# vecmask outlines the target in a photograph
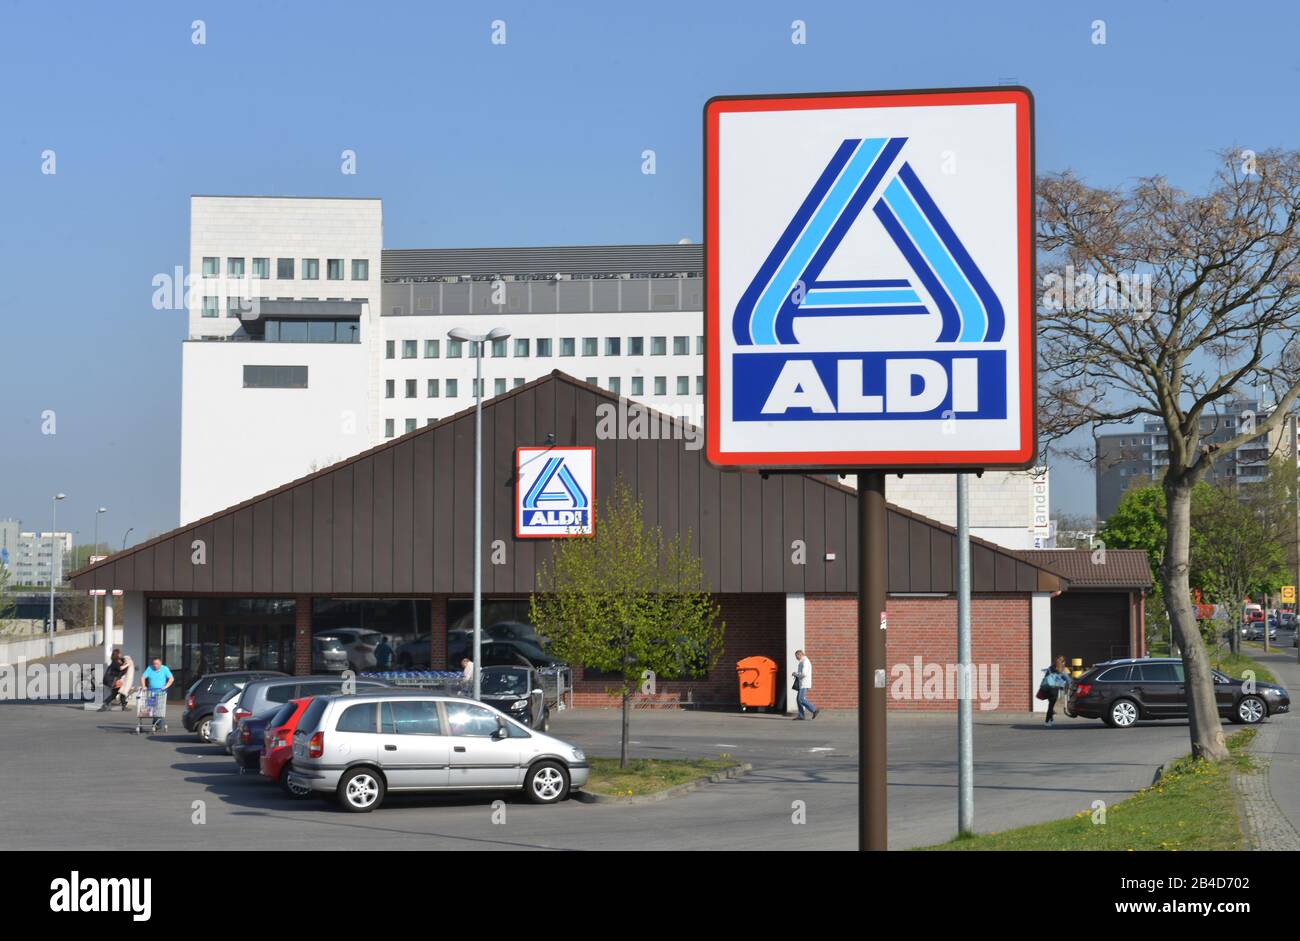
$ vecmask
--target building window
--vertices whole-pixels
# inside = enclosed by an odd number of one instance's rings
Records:
[[[463,341],[455,339],[450,339],[448,343],[447,354],[447,358],[462,358]]]
[[[697,375],[696,380],[696,395],[703,395],[705,391],[705,377],[702,375]]]
[[[591,376],[593,377],[586,377],[585,381],[590,385],[599,387],[598,377]]]
[[[472,395],[476,398],[483,398],[483,380],[478,378],[472,380]]]
[[[237,296],[231,296],[227,298],[227,317],[238,319],[243,308],[243,302],[241,298]]]
[[[575,338],[560,338],[560,357],[571,357],[575,355]]]
[[[628,356],[639,356],[644,355],[644,337],[628,337]]]
[[[522,377],[517,377],[513,380],[512,387],[514,388],[518,388],[524,385],[525,381]]]
[[[227,259],[227,273],[228,277],[243,278],[245,271],[245,259],[242,257],[232,257]]]
[[[505,393],[507,389],[507,382],[505,378],[496,378],[494,381],[494,395],[501,395]]]
[[[550,357],[552,354],[552,340],[548,338],[544,339],[538,339],[536,342],[536,355],[539,357]]]
[[[431,378],[427,380],[427,397],[432,398],[439,398],[439,380],[436,378]]]
[[[410,433],[416,430],[417,426],[417,419],[413,418],[408,418],[405,422],[405,432]]]
[[[385,398],[391,399],[395,397],[395,380],[390,379],[385,382]]]
[[[219,298],[212,296],[204,296],[202,299],[202,317],[209,318],[214,318],[219,316]]]
[[[426,340],[424,350],[424,358],[439,358],[440,352],[440,340]]]
[[[354,259],[352,262],[352,280],[357,281],[368,281],[368,260],[364,259]]]
[[[308,366],[246,365],[243,368],[243,384],[245,388],[304,389],[308,387]]]
[[[607,337],[605,340],[605,356],[617,356],[621,355],[621,339],[618,337]]]
[[[651,355],[658,356],[666,355],[667,347],[667,337],[651,337]]]
[[[391,360],[395,358],[395,341],[393,340],[386,341],[385,356],[386,359]]]
[[[582,354],[584,357],[591,356],[596,356],[598,352],[598,338],[592,337],[585,337],[582,342]]]
[[[621,377],[610,377],[608,380],[608,385],[607,387],[610,392],[617,394],[621,393]]]
[[[327,280],[340,281],[344,279],[344,259],[327,259]]]
[[[303,280],[319,280],[319,260],[312,258],[303,258],[301,270]]]
[[[413,339],[403,340],[402,353],[402,359],[412,359],[417,358],[418,352],[418,345],[416,340]]]
[[[219,257],[205,256],[202,260],[202,276],[205,278],[214,278],[219,276]]]
[[[294,279],[294,258],[277,258],[277,280],[290,280]]]
[[[514,345],[514,357],[527,358],[530,354],[530,341],[526,338],[516,338]]]
[[[667,393],[666,377],[660,376],[654,378],[654,395],[659,396],[666,395]]]
[[[503,358],[507,356],[507,340],[505,338],[492,340],[491,352],[492,358]]]
[[[689,377],[685,376],[677,376],[676,390],[676,394],[680,396],[689,395],[690,389],[690,384]]]
[[[689,337],[685,336],[675,336],[673,344],[673,354],[678,356],[689,355],[690,350],[689,341]]]
[[[407,379],[405,382],[405,397],[409,399],[417,397],[417,380],[413,379]]]
[[[269,279],[269,258],[255,258],[252,259],[252,277],[255,279]]]
[[[449,378],[445,380],[445,396],[448,398],[456,398],[458,395],[458,380],[453,378]]]
[[[696,336],[696,346],[695,351],[696,355],[703,355],[704,337],[702,336]]]
[[[630,394],[634,396],[640,396],[644,394],[644,382],[643,377],[637,376],[631,378],[631,385]]]
[[[385,437],[390,438],[394,437],[394,419],[385,419]]]

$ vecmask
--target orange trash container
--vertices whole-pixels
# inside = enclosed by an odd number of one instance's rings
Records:
[[[770,708],[776,705],[777,692],[776,677],[778,668],[776,662],[765,656],[751,656],[738,661],[736,665],[739,684],[739,698],[742,711],[751,708]]]

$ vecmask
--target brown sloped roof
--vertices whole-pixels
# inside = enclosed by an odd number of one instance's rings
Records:
[[[1083,549],[1048,549],[1022,550],[1018,553],[1032,563],[1056,572],[1068,579],[1071,589],[1097,589],[1101,588],[1150,590],[1153,586],[1147,551],[1139,549],[1107,549],[1103,551]]]
[[[267,594],[411,594],[465,592],[472,587],[472,556],[473,406],[253,498],[115,554],[69,576],[77,589],[106,587],[155,592]],[[666,536],[690,532],[714,591],[855,593],[857,585],[856,490],[819,474],[771,474],[724,471],[707,463],[703,451],[683,447],[683,433],[667,435],[662,431],[651,440],[604,440],[596,450],[596,492],[603,495],[621,476],[643,501],[647,522],[661,525]],[[509,546],[506,564],[485,566],[484,591],[526,594],[534,589],[536,564],[551,557],[551,540],[514,539],[514,450],[519,443],[539,444],[551,433],[557,445],[597,445],[597,407],[621,397],[558,371],[484,401],[484,543],[500,538]],[[955,588],[956,544],[954,529],[890,504],[888,515],[889,592],[894,593],[949,593]],[[1069,578],[1012,550],[977,539],[970,540],[974,592],[1051,592],[1065,588]],[[192,541],[205,543],[207,563],[191,565]],[[806,563],[791,564],[794,539],[806,543]],[[662,423],[685,429],[688,423],[648,408]]]

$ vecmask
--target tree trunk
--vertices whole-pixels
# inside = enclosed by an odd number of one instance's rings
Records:
[[[630,721],[630,694],[625,687],[622,696],[621,736],[620,757],[620,768],[625,769],[628,764],[628,745]]]
[[[1207,653],[1199,632],[1191,602],[1189,576],[1191,497],[1193,481],[1170,481],[1167,476],[1164,487],[1167,506],[1167,525],[1165,558],[1161,570],[1161,582],[1173,631],[1182,655],[1192,755],[1218,761],[1229,757],[1219,717]]]

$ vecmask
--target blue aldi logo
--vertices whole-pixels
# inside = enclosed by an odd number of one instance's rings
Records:
[[[716,464],[767,466],[1025,467],[1033,458],[1032,222],[1030,100],[1026,90],[1009,88],[985,91],[770,99],[714,99],[706,108],[708,263],[708,454]]]
[[[548,538],[591,535],[594,531],[594,447],[521,447],[516,450],[516,536],[523,538]]]

